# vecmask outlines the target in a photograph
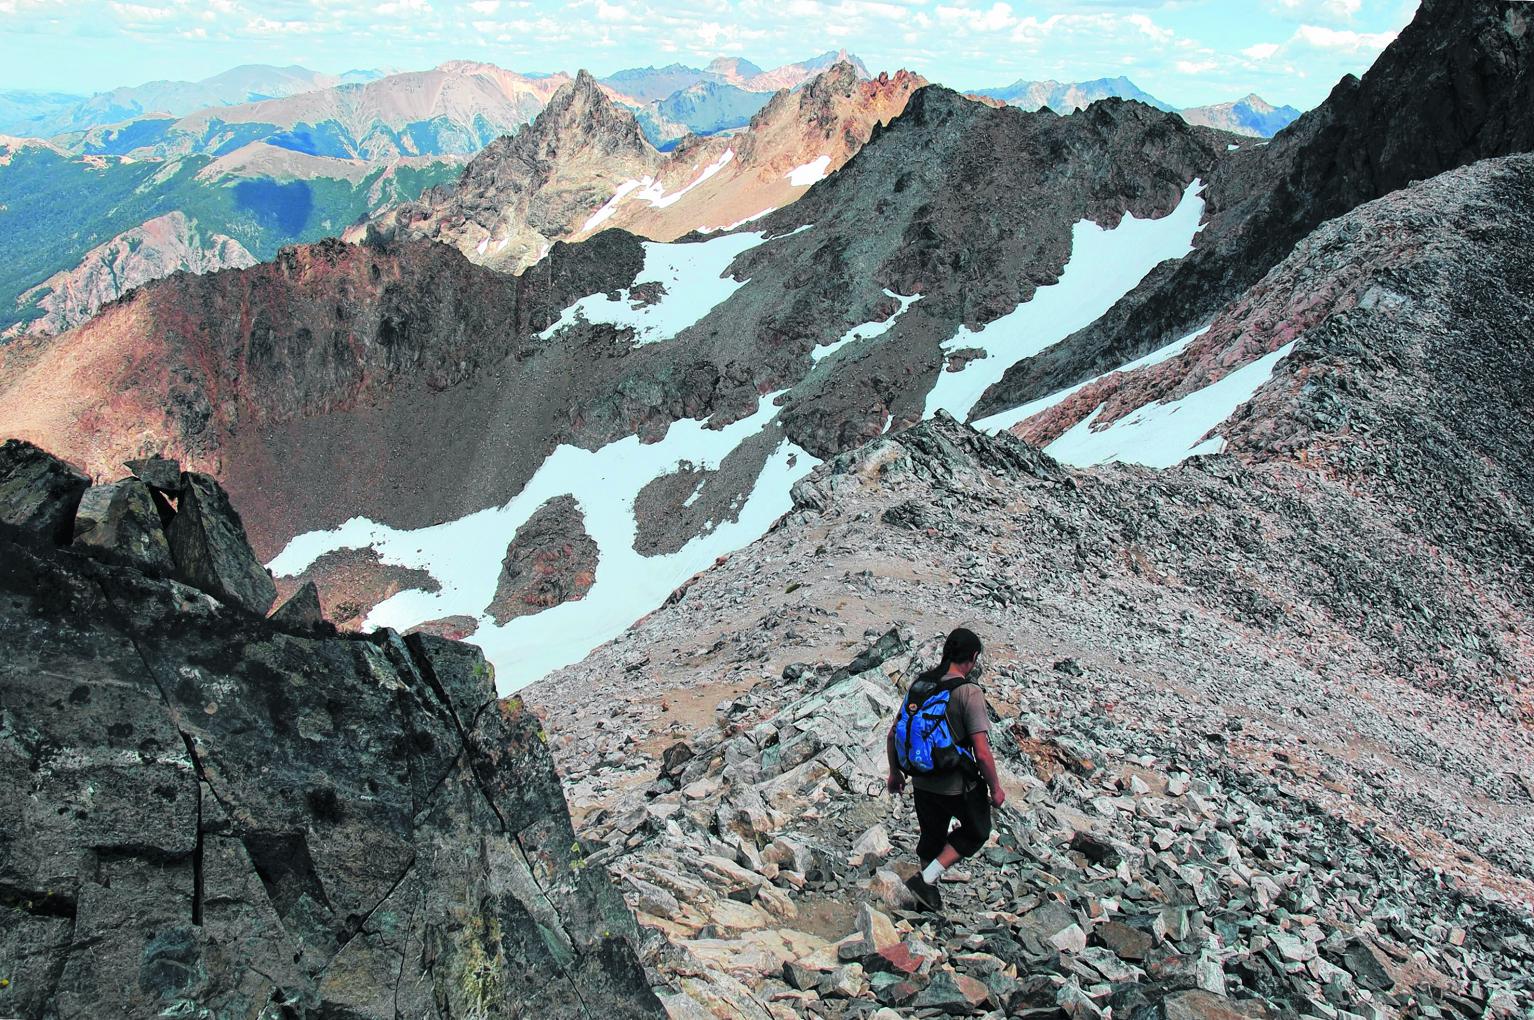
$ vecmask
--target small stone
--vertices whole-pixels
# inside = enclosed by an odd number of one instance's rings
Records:
[[[927,958],[916,954],[910,947],[902,943],[898,943],[865,956],[861,961],[865,970],[869,973],[887,973],[908,976],[920,972],[927,962]]]
[[[1275,930],[1268,933],[1269,937],[1282,957],[1293,962],[1302,963],[1315,959],[1318,952],[1314,943],[1290,932]]]
[[[881,862],[888,859],[893,853],[893,847],[883,824],[876,824],[867,830],[854,842],[849,859],[852,866],[860,866],[873,862]]]
[[[1071,850],[1080,853],[1093,864],[1103,867],[1116,867],[1122,859],[1120,853],[1111,842],[1086,831],[1079,831],[1073,836],[1069,845]]]
[[[1070,676],[1077,677],[1084,675],[1084,670],[1080,663],[1074,658],[1067,658],[1054,662],[1053,669],[1057,672]]]
[[[1244,1011],[1237,1008],[1237,1004],[1221,995],[1198,989],[1172,993],[1164,999],[1157,1014],[1163,1020],[1251,1020],[1255,1017],[1267,1015],[1265,1008],[1261,1013]]]
[[[678,741],[667,748],[662,755],[662,761],[661,776],[666,777],[675,776],[685,764],[695,757],[695,752],[686,742]]]
[[[1057,949],[1063,952],[1079,953],[1086,948],[1086,935],[1079,925],[1073,924],[1049,937],[1047,941]]]
[[[1124,960],[1135,961],[1143,960],[1157,942],[1151,933],[1130,926],[1119,921],[1110,921],[1099,925],[1092,932],[1093,940],[1104,946]]]
[[[871,880],[869,890],[871,895],[892,909],[903,911],[911,911],[917,907],[916,899],[899,875],[890,869],[879,869]]]
[[[867,987],[862,967],[855,962],[838,968],[822,979],[818,990],[823,998],[858,998]]]
[[[965,975],[941,971],[915,999],[914,1004],[918,1009],[934,1009],[952,1015],[963,1015],[981,1012],[990,1001],[990,992],[983,982]]]
[[[1351,942],[1344,948],[1342,955],[1343,965],[1353,976],[1360,986],[1371,991],[1383,992],[1391,990],[1396,983],[1381,962],[1374,950],[1363,941],[1356,940]]]
[[[858,929],[862,939],[871,946],[874,953],[900,944],[901,939],[892,921],[888,916],[865,903],[860,908],[858,919]]]
[[[787,961],[783,964],[782,973],[783,980],[791,988],[798,990],[809,991],[817,989],[825,973],[807,966],[797,961]]]
[[[1072,1020],[1102,1020],[1104,1014],[1100,1007],[1081,989],[1073,978],[1060,988],[1057,994],[1056,1003]]]

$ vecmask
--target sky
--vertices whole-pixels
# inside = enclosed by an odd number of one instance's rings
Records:
[[[158,79],[196,80],[244,63],[296,64],[331,73],[357,68],[420,69],[455,59],[486,60],[523,73],[587,68],[600,76],[622,68],[677,62],[700,66],[716,56],[742,56],[766,68],[842,47],[858,55],[874,71],[908,68],[955,89],[974,89],[1042,78],[1069,81],[1124,75],[1162,100],[1181,107],[1234,99],[1254,91],[1272,102],[1308,108],[1320,102],[1345,73],[1361,74],[1416,11],[1418,0],[791,0],[141,0],[0,0],[0,89],[36,89],[86,93]]]

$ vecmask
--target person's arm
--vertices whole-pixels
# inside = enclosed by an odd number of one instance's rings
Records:
[[[991,794],[991,803],[999,808],[1005,803],[1006,795],[1000,782],[993,754],[989,743],[987,731],[973,733],[973,747],[976,759]]]
[[[905,777],[900,768],[895,743],[895,728],[893,724],[888,732],[886,746],[889,769],[889,773],[887,781],[887,790],[893,794],[898,794],[903,791],[905,784]]]
[[[1000,807],[1005,801],[1005,793],[1001,786],[992,750],[989,743],[990,716],[986,699],[978,686],[966,685],[963,689],[966,693],[963,707],[965,723],[976,761],[989,790],[993,806]]]

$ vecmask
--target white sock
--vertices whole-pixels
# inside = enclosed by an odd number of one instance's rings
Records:
[[[926,865],[921,874],[923,881],[930,885],[936,884],[946,869],[936,858]]]

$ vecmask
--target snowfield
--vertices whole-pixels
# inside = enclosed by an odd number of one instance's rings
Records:
[[[826,178],[831,159],[829,155],[824,154],[810,162],[796,167],[784,175],[791,185],[797,187],[808,187]]]
[[[940,409],[964,421],[980,398],[1013,365],[1056,344],[1101,317],[1162,261],[1183,257],[1191,251],[1203,214],[1202,181],[1194,180],[1173,212],[1160,219],[1139,219],[1127,213],[1117,228],[1110,230],[1084,219],[1073,228],[1071,255],[1057,284],[1038,288],[1032,299],[976,331],[963,326],[942,347],[947,354],[970,348],[983,348],[986,357],[971,361],[959,372],[942,371],[927,398],[924,417],[932,417]]]
[[[770,426],[779,411],[773,394],[762,397],[755,414],[716,431],[697,420],[677,420],[659,443],[643,444],[633,435],[593,451],[569,445],[557,447],[512,501],[444,524],[403,531],[358,516],[333,530],[296,536],[268,566],[278,575],[299,574],[328,551],[372,547],[383,562],[427,571],[442,587],[437,593],[402,591],[374,608],[365,621],[365,628],[387,626],[402,630],[443,617],[461,615],[478,619],[472,639],[495,665],[499,692],[507,694],[581,659],[655,607],[689,577],[761,536],[791,506],[790,487],[820,462],[785,439],[772,452],[733,521],[717,523],[670,555],[645,556],[635,551],[635,500],[646,484],[689,463],[702,470],[714,470],[740,444]],[[593,586],[583,598],[497,625],[485,612],[495,594],[505,549],[519,528],[547,501],[565,495],[573,496],[584,512],[586,529],[600,550]]]
[[[1168,468],[1191,456],[1223,452],[1225,442],[1222,436],[1204,437],[1227,419],[1271,378],[1276,365],[1293,350],[1293,342],[1224,376],[1208,386],[1173,401],[1148,404],[1103,428],[1094,427],[1102,405],[1045,449],[1060,462],[1078,466],[1116,462],[1133,463],[1155,468]]]
[[[978,429],[992,433],[1008,429],[1052,408],[1087,387],[1115,373],[1125,373],[1159,364],[1179,355],[1197,339],[1209,330],[1205,327],[1151,353],[1111,371],[1015,408],[1000,412],[971,423]]]
[[[837,340],[828,344],[817,346],[812,353],[813,360],[817,363],[832,355],[848,344],[858,340],[871,339],[882,335],[890,330],[911,304],[920,299],[921,295],[904,296],[885,289],[883,293],[899,302],[899,308],[887,319],[881,322],[865,323],[854,327]]]
[[[643,201],[656,208],[668,208],[718,173],[735,158],[733,149],[728,149],[712,163],[702,168],[697,177],[676,192],[666,193],[662,184],[653,177],[647,176],[637,180],[629,180],[619,185],[611,198],[584,223],[579,233],[586,234],[592,232],[613,216],[621,203],[631,195],[635,201]]]
[[[649,304],[636,303],[631,289],[620,292],[616,301],[605,294],[589,295],[564,310],[561,317],[539,334],[544,340],[576,322],[601,323],[632,329],[636,346],[672,339],[701,319],[746,283],[723,274],[738,255],[764,242],[765,233],[744,232],[692,243],[644,242],[645,262],[633,286],[658,283],[665,289],[659,300]]]

